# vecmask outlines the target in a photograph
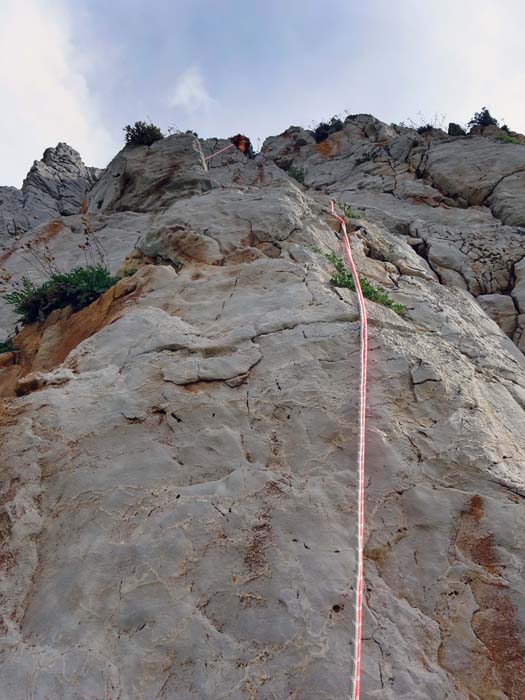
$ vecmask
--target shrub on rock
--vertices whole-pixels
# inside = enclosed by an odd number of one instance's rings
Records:
[[[343,123],[339,117],[335,116],[330,119],[329,123],[323,122],[319,123],[315,129],[313,133],[316,143],[320,143],[328,138],[332,133],[343,130]]]
[[[133,126],[129,125],[124,127],[126,145],[135,146],[145,145],[150,146],[155,142],[164,138],[164,134],[161,132],[160,128],[151,123],[147,123],[142,121],[137,121]]]
[[[434,126],[432,124],[428,123],[417,128],[417,134],[422,135],[430,133],[434,130]]]
[[[8,337],[5,341],[0,341],[0,354],[9,353],[9,352],[13,352],[15,349],[12,338]]]
[[[118,281],[117,277],[112,276],[104,266],[100,265],[78,267],[67,273],[60,273],[52,274],[48,280],[39,286],[35,286],[33,282],[27,277],[22,278],[21,282],[15,290],[4,295],[5,300],[20,314],[22,323],[28,324],[45,319],[53,310],[72,306],[73,310],[78,310],[88,305]]]
[[[405,311],[405,306],[394,302],[385,291],[372,285],[365,277],[359,276],[362,293],[365,298],[382,305],[391,309],[399,315],[403,315]],[[334,253],[328,253],[324,256],[334,265],[334,273],[330,281],[333,286],[347,288],[352,291],[356,291],[354,280],[352,274],[347,268],[343,260]]]
[[[305,172],[303,168],[299,167],[291,166],[288,170],[288,175],[296,180],[302,184],[304,183],[305,176]]]
[[[471,129],[477,127],[484,128],[490,126],[499,126],[498,120],[494,118],[486,107],[483,107],[480,112],[476,112],[475,114],[468,123],[468,127]]]

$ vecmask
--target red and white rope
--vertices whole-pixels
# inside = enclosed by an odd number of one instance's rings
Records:
[[[204,158],[205,162],[216,156],[226,151],[235,146],[236,145],[232,143],[227,146],[211,154]]]
[[[363,603],[364,573],[363,559],[364,537],[364,501],[365,479],[365,448],[366,414],[367,353],[367,319],[365,302],[360,283],[358,272],[352,256],[349,239],[344,218],[336,213],[333,200],[330,205],[332,213],[340,223],[345,253],[353,278],[358,299],[360,318],[360,371],[359,404],[358,467],[358,498],[357,517],[358,521],[357,536],[357,576],[355,602],[354,653],[353,673],[351,680],[351,700],[359,700],[360,694],[362,619]]]

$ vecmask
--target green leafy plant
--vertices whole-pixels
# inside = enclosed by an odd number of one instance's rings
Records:
[[[518,138],[510,136],[511,135],[500,135],[496,137],[496,140],[504,143],[521,144],[521,142]]]
[[[316,143],[320,143],[328,138],[331,134],[342,130],[344,125],[341,119],[337,116],[332,117],[329,122],[321,122],[313,129],[313,133]]]
[[[117,282],[118,278],[111,275],[105,266],[99,264],[83,267],[78,267],[67,273],[57,273],[51,274],[48,280],[37,287],[28,277],[23,277],[11,292],[4,294],[5,299],[21,317],[21,321],[25,324],[43,320],[55,309],[71,306],[75,311],[87,306]]]
[[[476,112],[468,123],[468,127],[471,129],[475,127],[481,127],[483,128],[489,126],[499,126],[498,120],[493,117],[492,116],[487,108],[483,107],[480,112]]]
[[[150,146],[155,142],[163,139],[165,135],[161,132],[160,128],[151,123],[147,123],[143,121],[137,121],[133,126],[129,125],[124,127],[126,145],[135,146],[145,145]]]
[[[401,316],[405,311],[405,306],[394,302],[384,291],[374,286],[365,278],[360,276],[360,284],[364,297],[372,301],[392,309]],[[334,253],[328,253],[324,256],[333,264],[335,271],[330,281],[335,287],[343,287],[355,291],[355,285],[352,274],[347,268],[343,260]]]
[[[13,339],[9,337],[4,342],[0,341],[0,354],[16,351],[13,343]]]
[[[358,218],[359,218],[359,214],[353,211],[350,205],[344,205],[343,211],[344,215],[347,219]]]
[[[302,184],[303,183],[304,183],[305,176],[305,172],[303,168],[291,166],[288,170],[288,175],[290,176]]]
[[[417,132],[419,135],[423,135],[429,133],[430,133],[434,130],[434,126],[432,124],[428,123],[417,127]]]

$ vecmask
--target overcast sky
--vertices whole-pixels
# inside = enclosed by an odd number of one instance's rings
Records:
[[[250,135],[256,146],[267,136],[281,132],[292,123],[307,127],[337,113],[370,113],[387,122],[433,120],[435,114],[463,124],[484,105],[513,129],[525,132],[525,52],[523,48],[525,5],[522,0],[330,0],[45,0],[0,0],[0,183],[19,186],[33,161],[40,158],[44,149],[64,140],[79,151],[87,165],[105,166],[122,145],[124,124],[150,119],[162,128],[193,129],[203,136],[229,136],[240,131]]]

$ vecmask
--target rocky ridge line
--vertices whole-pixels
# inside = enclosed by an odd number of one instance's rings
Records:
[[[70,215],[78,213],[83,198],[101,173],[100,169],[85,166],[77,152],[65,143],[59,143],[55,148],[47,148],[40,161],[35,161],[23,183],[22,188],[0,186],[0,242],[7,242],[10,236],[22,234],[46,222],[51,218]]]

